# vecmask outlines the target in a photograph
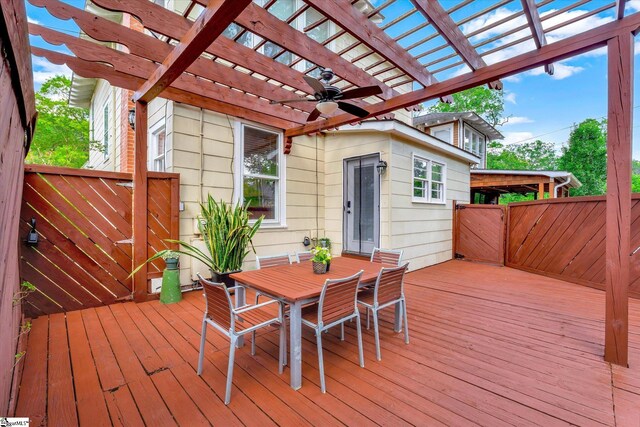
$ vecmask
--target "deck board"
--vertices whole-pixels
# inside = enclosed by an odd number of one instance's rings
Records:
[[[187,294],[180,304],[162,305],[157,301],[119,304],[35,319],[29,337],[17,415],[32,417],[36,425],[75,425],[240,425],[471,425],[501,426],[610,425],[640,425],[640,301],[630,301],[630,369],[610,365],[602,360],[604,333],[604,292],[517,270],[458,261],[452,261],[410,273],[406,280],[411,344],[405,345],[401,334],[393,333],[393,311],[381,312],[382,362],[375,361],[373,331],[364,329],[365,369],[358,367],[355,325],[347,325],[345,341],[341,341],[334,330],[323,336],[327,393],[320,393],[315,341],[312,331],[303,328],[303,388],[296,392],[288,387],[288,372],[277,374],[278,337],[276,328],[259,333],[256,356],[251,356],[249,344],[237,352],[231,405],[223,403],[229,341],[209,328],[203,377],[196,375],[203,301],[199,292]]]

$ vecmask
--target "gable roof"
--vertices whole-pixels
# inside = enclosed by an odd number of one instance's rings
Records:
[[[413,122],[413,126],[424,125],[430,127],[442,123],[460,120],[461,119],[469,124],[492,140],[501,140],[505,138],[499,131],[477,114],[474,112],[438,112],[436,113],[428,113],[414,117]]]

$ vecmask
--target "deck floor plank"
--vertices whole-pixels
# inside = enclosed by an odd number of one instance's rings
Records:
[[[202,292],[187,293],[179,304],[163,305],[156,301],[137,304],[130,302],[34,319],[29,338],[16,414],[31,416],[34,425],[205,425],[256,426],[279,425],[483,425],[487,426],[640,425],[640,301],[630,301],[630,369],[611,365],[602,360],[604,328],[604,292],[513,269],[456,261],[451,261],[407,274],[406,287],[411,344],[405,346],[402,334],[393,332],[393,310],[384,310],[380,316],[382,362],[375,360],[373,331],[363,328],[365,368],[358,367],[355,324],[346,326],[345,342],[336,337],[337,329],[323,336],[327,394],[320,393],[315,338],[311,330],[303,329],[303,388],[296,392],[289,388],[288,368],[282,376],[277,372],[278,334],[275,328],[258,333],[256,356],[250,356],[250,343],[237,351],[231,405],[223,405],[229,341],[210,327],[208,331],[203,376],[196,375],[203,306]]]

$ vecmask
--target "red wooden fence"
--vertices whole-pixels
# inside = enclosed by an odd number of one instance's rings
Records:
[[[508,208],[508,224],[506,258],[506,265],[512,267],[600,289],[605,289],[605,197],[580,197],[574,198],[552,199],[511,204]],[[630,296],[640,297],[640,208],[640,194],[633,194],[632,200],[631,248],[627,249],[632,253]]]
[[[30,220],[35,217],[39,240],[37,247],[21,245],[21,277],[36,286],[37,290],[26,298],[25,312],[29,317],[107,304],[131,297],[132,245],[132,201],[131,174],[49,167],[31,165],[26,167],[20,231],[24,236],[28,232]],[[178,238],[178,174],[150,173],[148,191],[149,204],[148,255],[169,247],[163,239]],[[148,278],[159,277],[163,267],[160,260],[149,268]]]
[[[461,259],[498,264],[503,266],[504,262],[505,220],[505,207],[498,205],[476,205],[462,204],[455,207],[454,222],[454,257]]]

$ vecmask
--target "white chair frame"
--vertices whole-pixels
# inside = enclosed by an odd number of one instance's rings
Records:
[[[276,300],[272,300],[256,305],[245,305],[241,307],[235,308],[230,296],[229,291],[231,289],[241,288],[241,286],[235,286],[228,289],[224,284],[208,281],[199,274],[197,275],[201,283],[217,287],[224,289],[229,306],[230,326],[228,330],[218,324],[208,316],[209,308],[209,304],[206,295],[206,288],[204,294],[206,306],[202,324],[201,338],[199,354],[197,374],[202,375],[204,355],[206,340],[207,325],[210,325],[230,339],[229,359],[228,366],[225,399],[225,406],[230,403],[235,354],[236,346],[238,338],[250,333],[253,335],[252,349],[252,355],[255,355],[255,331],[261,328],[274,324],[279,324],[280,328],[279,359],[279,373],[282,374],[285,348],[284,344],[285,338],[282,305]],[[264,321],[249,328],[239,331],[236,330],[236,322],[238,318],[242,318],[242,313],[249,313],[250,311],[270,305],[275,303],[279,304],[278,316]]]
[[[296,252],[296,260],[299,264],[301,261],[301,256],[307,258],[302,261],[303,262],[309,260],[313,257],[311,251],[303,251],[299,252]]]
[[[265,256],[257,256],[256,259],[256,269],[267,268],[271,266],[267,266],[261,265],[261,264],[269,260],[282,258],[286,257],[288,261],[289,264],[291,264],[291,259],[289,254],[288,253],[285,253],[281,254]]]

